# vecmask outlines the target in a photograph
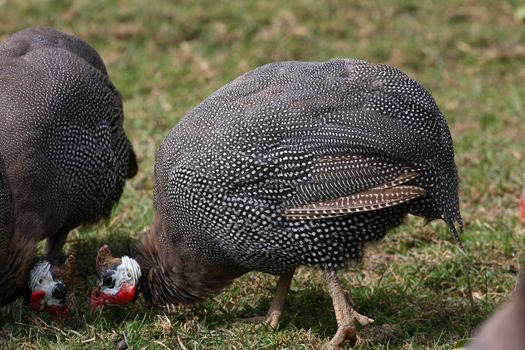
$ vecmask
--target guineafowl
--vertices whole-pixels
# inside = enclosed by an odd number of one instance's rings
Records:
[[[25,276],[25,287],[34,292],[29,297],[29,306],[39,310],[56,294],[62,301],[65,296],[65,287],[58,290],[50,284],[50,276],[54,276],[55,264],[63,259],[62,249],[69,231],[82,224],[90,223],[109,216],[113,206],[120,198],[126,178],[133,176],[137,170],[135,155],[123,129],[123,113],[120,95],[109,79],[105,66],[97,52],[85,42],[76,37],[48,28],[30,28],[15,34],[0,45],[0,150],[4,159],[6,178],[13,201],[13,233],[22,248],[24,241],[31,245],[46,238],[45,259],[38,259],[28,272],[29,254],[18,273]],[[48,294],[35,293],[44,290]]]
[[[155,162],[154,222],[137,247],[137,260],[129,257],[114,258],[106,245],[101,248],[97,258],[98,287],[92,293],[91,306],[95,308],[108,303],[128,303],[140,291],[151,301],[161,304],[192,303],[217,292],[238,276],[253,270],[280,276],[275,297],[265,320],[271,326],[277,325],[294,271],[300,265],[319,267],[324,272],[339,327],[330,344],[337,347],[347,339],[355,341],[355,323],[368,324],[373,320],[357,313],[346,299],[336,272],[350,261],[360,259],[365,243],[379,240],[391,229],[401,224],[407,213],[422,216],[429,220],[443,219],[456,236],[462,224],[458,201],[458,184],[451,134],[444,118],[430,94],[418,83],[396,68],[354,60],[338,59],[326,62],[279,62],[260,67],[240,77],[217,91],[185,116],[171,131],[160,147]]]

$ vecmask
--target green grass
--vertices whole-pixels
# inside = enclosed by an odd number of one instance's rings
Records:
[[[412,218],[377,245],[370,246],[363,261],[342,273],[343,280],[361,312],[376,319],[375,323],[360,331],[358,349],[452,349],[461,345],[474,328],[505,300],[514,287],[525,240],[525,231],[517,216],[517,205],[525,168],[525,69],[525,24],[516,20],[519,2],[471,1],[379,1],[375,2],[315,1],[188,1],[108,1],[94,0],[32,1],[0,0],[0,38],[4,38],[29,25],[47,25],[77,35],[91,43],[102,55],[114,83],[123,95],[126,116],[125,127],[140,159],[140,174],[127,184],[122,198],[110,221],[73,231],[65,249],[79,257],[79,271],[70,298],[76,309],[68,322],[54,322],[46,315],[32,313],[18,302],[0,310],[0,347],[36,349],[112,349],[116,348],[151,349],[317,349],[334,334],[336,327],[331,302],[318,271],[302,268],[295,278],[285,308],[285,314],[278,331],[236,323],[236,318],[265,314],[277,279],[253,272],[242,277],[220,295],[192,309],[179,309],[173,315],[139,302],[127,308],[112,307],[92,316],[87,314],[88,293],[95,284],[94,262],[98,245],[109,242],[115,253],[126,253],[152,219],[152,173],[155,151],[169,130],[196,104],[228,81],[257,66],[275,60],[324,60],[334,57],[353,57],[397,66],[425,85],[431,92],[451,125],[459,170],[461,202],[466,228],[463,239],[470,256],[464,257],[440,221],[424,226],[421,220]],[[475,306],[470,306],[465,271],[471,275]]]

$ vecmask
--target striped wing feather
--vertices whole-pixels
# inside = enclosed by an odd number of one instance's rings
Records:
[[[425,194],[425,190],[419,187],[403,184],[418,176],[418,172],[408,172],[400,175],[395,179],[391,181],[360,192],[354,193],[350,195],[324,201],[317,202],[285,210],[283,215],[289,219],[320,219],[334,217],[361,212],[377,210],[401,204]]]

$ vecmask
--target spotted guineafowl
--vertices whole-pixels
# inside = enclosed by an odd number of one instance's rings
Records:
[[[106,69],[100,57],[92,47],[78,38],[48,28],[30,28],[17,33],[0,45],[0,152],[4,158],[6,177],[13,200],[13,230],[21,249],[24,241],[33,243],[46,238],[46,259],[38,259],[30,271],[21,271],[26,289],[30,288],[29,305],[36,309],[42,309],[49,301],[65,299],[65,286],[57,290],[51,283],[54,277],[55,263],[62,259],[62,248],[69,231],[82,224],[94,222],[109,215],[114,204],[119,200],[126,179],[134,175],[137,170],[134,152],[124,132],[122,104],[119,94],[109,79]],[[10,302],[11,298],[6,298],[2,291],[2,303]],[[34,292],[45,290],[46,295]],[[9,288],[2,284],[0,288]]]
[[[451,136],[446,122],[430,94],[419,84],[394,67],[340,59],[322,63],[306,62],[281,62],[263,66],[240,77],[219,90],[190,112],[169,134],[158,151],[155,168],[154,223],[137,249],[138,259],[112,257],[107,245],[101,248],[97,260],[99,287],[92,292],[92,307],[109,303],[126,303],[133,299],[138,286],[146,298],[156,303],[191,303],[217,292],[234,278],[253,270],[281,276],[266,321],[273,326],[277,324],[295,268],[301,265],[320,267],[324,271],[339,327],[330,344],[338,347],[347,338],[355,340],[355,320],[364,325],[372,321],[351,308],[336,274],[349,260],[360,259],[364,244],[381,238],[391,229],[401,224],[408,212],[429,219],[442,218],[457,236],[456,225],[462,226],[458,202],[457,176]]]

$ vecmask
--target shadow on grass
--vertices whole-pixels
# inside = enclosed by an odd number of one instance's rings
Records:
[[[473,310],[467,298],[460,300],[453,298],[447,297],[446,293],[438,293],[433,290],[424,288],[408,291],[404,290],[403,286],[390,286],[386,288],[380,288],[372,290],[365,288],[354,288],[353,295],[357,311],[375,320],[375,322],[365,327],[358,326],[358,333],[364,343],[375,344],[401,344],[411,339],[413,345],[428,346],[435,343],[437,339],[446,344],[450,344],[469,336],[472,331],[493,309],[493,305],[477,304]],[[329,339],[334,335],[337,329],[337,325],[330,296],[322,284],[309,283],[306,288],[291,291],[288,295],[284,311],[279,327],[281,331],[289,328],[310,330],[318,337]],[[265,315],[273,296],[260,297],[255,303],[246,305],[235,317],[249,317]]]

